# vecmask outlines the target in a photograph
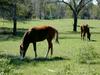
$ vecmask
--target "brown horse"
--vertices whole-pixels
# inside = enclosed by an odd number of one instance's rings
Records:
[[[47,39],[48,45],[48,50],[46,56],[47,58],[50,48],[51,50],[51,56],[53,53],[53,46],[52,41],[55,36],[56,33],[56,42],[59,43],[58,38],[58,31],[52,27],[50,26],[37,26],[39,27],[34,27],[30,29],[24,34],[22,44],[21,42],[20,49],[20,58],[23,59],[24,58],[28,47],[30,43],[34,43],[33,44],[35,55],[35,59],[37,57],[36,44],[36,42],[39,42],[44,40]]]
[[[86,25],[85,25],[83,25],[79,28],[81,28],[81,39],[85,40],[84,39],[84,38],[86,35],[87,33],[87,37],[89,41],[91,36],[90,30],[87,23]]]

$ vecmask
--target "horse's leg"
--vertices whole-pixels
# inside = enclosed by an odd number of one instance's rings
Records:
[[[87,32],[87,39],[90,40],[90,35],[91,37],[90,33]]]
[[[82,36],[83,32],[81,30],[81,39],[82,41]]]
[[[83,41],[84,39],[84,38],[86,34],[87,33],[83,32]]]
[[[53,54],[53,46],[52,41],[47,39],[48,43],[48,50],[46,56],[47,57],[50,50],[51,48],[51,57]]]
[[[53,54],[53,45],[51,41],[50,45],[51,49],[51,57]]]
[[[35,58],[37,57],[36,45],[36,42],[34,42],[33,45],[34,46]]]
[[[48,50],[46,55],[46,59],[47,58],[50,48],[50,44],[48,40],[47,39],[48,43]]]

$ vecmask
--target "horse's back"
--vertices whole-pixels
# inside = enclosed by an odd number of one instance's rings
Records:
[[[38,27],[34,27],[28,30],[29,34],[30,41],[32,42],[36,41],[36,42],[45,40],[45,39],[49,38],[53,38],[55,33],[55,29],[53,27],[49,26],[36,26]]]

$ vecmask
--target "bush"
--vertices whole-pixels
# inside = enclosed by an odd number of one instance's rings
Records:
[[[93,50],[96,49],[92,46],[89,46],[81,48],[79,53],[78,56],[78,61],[82,63],[94,63],[94,61],[98,58],[100,58],[100,55]]]
[[[11,60],[11,59],[7,57],[7,55],[2,53],[1,51],[0,54],[0,75],[22,75],[22,73],[18,72],[16,72],[16,67],[14,65],[10,64]]]

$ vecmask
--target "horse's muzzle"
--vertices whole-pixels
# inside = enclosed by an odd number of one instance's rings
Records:
[[[23,60],[24,58],[23,53],[24,52],[20,50],[20,60]]]
[[[23,60],[25,58],[22,56],[20,56],[20,60]]]

